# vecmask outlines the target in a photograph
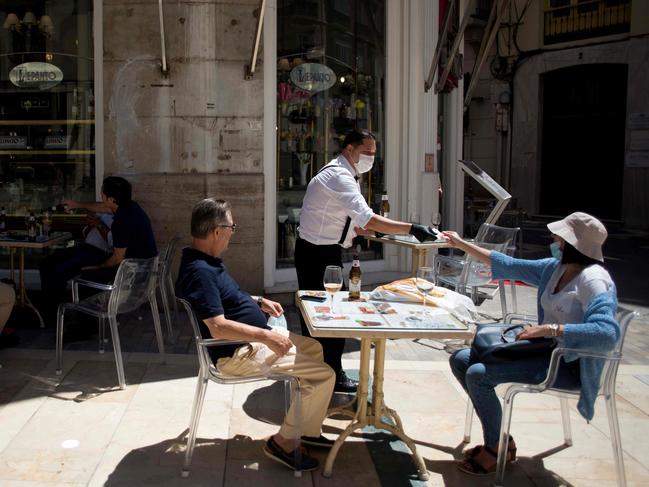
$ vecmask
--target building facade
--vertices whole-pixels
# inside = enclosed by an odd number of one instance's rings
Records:
[[[466,158],[472,158],[512,193],[518,206],[531,215],[558,217],[577,210],[587,211],[607,221],[621,223],[628,228],[649,228],[649,199],[645,196],[649,185],[649,99],[646,88],[649,81],[649,4],[634,0],[551,0],[532,2],[512,0],[501,23],[495,47],[479,76],[479,81],[468,111],[464,150]],[[481,36],[481,26],[477,25],[465,35],[466,66],[471,67]]]
[[[342,134],[351,127],[366,128],[377,133],[379,150],[376,166],[361,183],[368,202],[376,208],[384,189],[389,195],[393,217],[427,224],[436,219],[439,212],[439,176],[441,165],[460,154],[461,138],[445,144],[446,155],[438,150],[438,96],[423,91],[423,80],[434,49],[438,24],[438,4],[421,0],[304,0],[159,1],[93,0],[32,0],[3,2],[0,11],[0,87],[0,152],[3,174],[1,198],[15,215],[43,208],[67,198],[90,199],[98,197],[102,178],[107,175],[121,175],[132,181],[135,198],[149,213],[160,247],[174,234],[188,237],[191,206],[205,196],[230,200],[238,227],[225,260],[243,288],[256,292],[293,290],[297,284],[291,258],[302,195],[311,176],[338,152]],[[363,271],[382,274],[409,269],[406,254],[395,249],[362,244]],[[247,76],[261,13],[264,19],[259,52],[253,76]],[[20,70],[24,82],[13,83]]]

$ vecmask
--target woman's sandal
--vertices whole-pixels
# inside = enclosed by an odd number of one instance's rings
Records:
[[[517,457],[517,448],[512,436],[511,435],[508,444],[507,455],[506,460],[508,464],[516,461]],[[465,460],[478,454],[483,447],[483,445],[479,445],[468,449],[463,452]]]
[[[482,445],[473,449],[474,455],[466,457],[465,459],[458,464],[458,469],[463,472],[471,475],[480,476],[487,475],[495,472],[497,467],[497,452],[486,446]],[[488,467],[486,467],[482,464],[478,462],[477,458],[483,451],[493,459],[493,464]]]

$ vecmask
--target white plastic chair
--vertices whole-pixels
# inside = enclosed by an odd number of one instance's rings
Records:
[[[178,248],[181,242],[181,236],[176,236],[171,238],[159,257],[159,263],[157,272],[156,285],[160,292],[167,328],[167,334],[170,341],[172,341],[173,335],[172,322],[170,308],[170,301],[173,305],[174,309],[174,319],[177,315],[178,309],[175,297],[173,278],[172,271],[172,267]]]
[[[539,384],[510,383],[502,395],[503,401],[503,413],[500,434],[495,486],[503,486],[505,470],[514,397],[519,393],[544,393],[559,396],[564,435],[564,445],[568,447],[573,445],[570,422],[568,398],[579,398],[580,390],[566,390],[552,387],[557,375],[561,358],[566,354],[575,354],[580,358],[596,358],[604,362],[598,395],[604,396],[606,404],[612,446],[616,467],[618,485],[622,487],[626,485],[623,455],[615,398],[615,385],[619,364],[622,358],[622,350],[626,333],[631,322],[638,316],[637,312],[619,307],[616,319],[620,327],[620,337],[614,349],[607,353],[594,353],[572,349],[558,348],[553,351],[547,375],[544,381]],[[473,407],[470,398],[467,402],[464,442],[468,444],[470,440],[473,412]],[[518,321],[536,321],[534,317],[517,315],[513,317],[509,315],[507,322]]]
[[[94,316],[100,319],[99,330],[100,353],[103,352],[105,322],[108,318],[116,362],[119,385],[121,389],[125,389],[126,384],[118,330],[117,316],[126,313],[137,310],[145,301],[149,301],[151,308],[159,352],[162,356],[163,364],[165,353],[155,292],[155,285],[156,269],[158,265],[158,257],[147,259],[124,259],[120,264],[113,284],[104,284],[78,278],[72,279],[73,302],[59,304],[57,319],[57,340],[56,355],[57,367],[56,372],[59,376],[62,371],[62,349],[65,311],[73,310]],[[104,291],[83,300],[79,300],[79,285]]]
[[[228,376],[221,374],[212,361],[208,351],[210,347],[237,345],[242,345],[249,342],[214,339],[206,339],[202,337],[197,319],[190,304],[185,299],[175,298],[183,306],[189,318],[195,338],[200,367],[192,409],[185,457],[181,476],[185,478],[189,477],[190,467],[196,440],[197,431],[205,396],[208,380],[218,384],[229,385],[268,380],[284,381],[285,387],[285,409],[287,413],[290,404],[294,401],[296,418],[300,418],[301,394],[299,382],[295,377],[279,374],[262,374],[244,377]],[[301,452],[300,443],[299,420],[295,422],[298,426],[296,435],[295,464],[299,465]],[[301,470],[295,470],[294,477],[301,477]]]

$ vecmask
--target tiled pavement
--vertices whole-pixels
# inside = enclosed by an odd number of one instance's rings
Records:
[[[115,390],[116,378],[112,353],[97,355],[95,338],[66,345],[63,378],[54,375],[53,331],[26,333],[24,345],[33,347],[0,349],[0,486],[105,485],[132,486],[161,485],[168,486],[302,485],[325,486],[350,485],[382,486],[419,485],[490,486],[491,478],[469,477],[457,471],[454,461],[461,452],[466,397],[452,377],[446,362],[448,355],[437,342],[397,340],[388,342],[385,391],[388,404],[400,413],[407,432],[415,439],[432,477],[426,484],[417,480],[415,469],[404,445],[385,433],[365,430],[343,445],[335,464],[333,477],[327,480],[317,471],[294,480],[291,472],[267,460],[261,452],[264,439],[276,430],[283,408],[281,385],[268,382],[233,386],[209,385],[199,431],[199,440],[189,480],[179,476],[195,383],[197,366],[186,327],[176,327],[177,338],[165,365],[160,365],[151,330],[150,318],[145,314],[120,325],[124,342],[128,388],[124,391]],[[572,408],[574,447],[556,450],[563,440],[558,404],[555,398],[520,396],[514,414],[512,431],[517,440],[520,460],[508,469],[507,486],[616,485],[604,403],[598,403],[595,419],[588,425]],[[621,368],[618,380],[618,403],[628,485],[649,485],[649,458],[645,452],[649,433],[649,363],[645,333],[646,313],[629,334],[628,343],[639,347]],[[351,371],[357,366],[357,345],[350,340],[344,366]],[[533,310],[533,290],[519,290],[519,302],[523,311]],[[332,437],[346,426],[344,420],[327,420],[324,432]],[[497,314],[497,303],[486,301],[480,309],[490,314]],[[474,423],[473,441],[480,440],[480,425]],[[295,314],[289,314],[292,327],[297,325]]]

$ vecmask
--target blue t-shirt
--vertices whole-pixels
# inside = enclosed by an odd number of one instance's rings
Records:
[[[269,330],[266,317],[257,304],[248,294],[241,291],[237,283],[228,273],[221,259],[210,256],[196,249],[188,247],[183,250],[179,273],[176,285],[176,294],[190,303],[198,319],[202,338],[213,338],[203,320],[224,314],[226,319]],[[218,358],[232,356],[234,351],[239,345],[213,347],[209,348],[210,356],[215,363]]]
[[[111,228],[114,248],[127,248],[125,258],[135,258],[146,259],[154,257],[158,255],[156,244],[149,218],[142,208],[136,202],[132,201],[123,205],[119,205],[114,215],[114,219]]]

